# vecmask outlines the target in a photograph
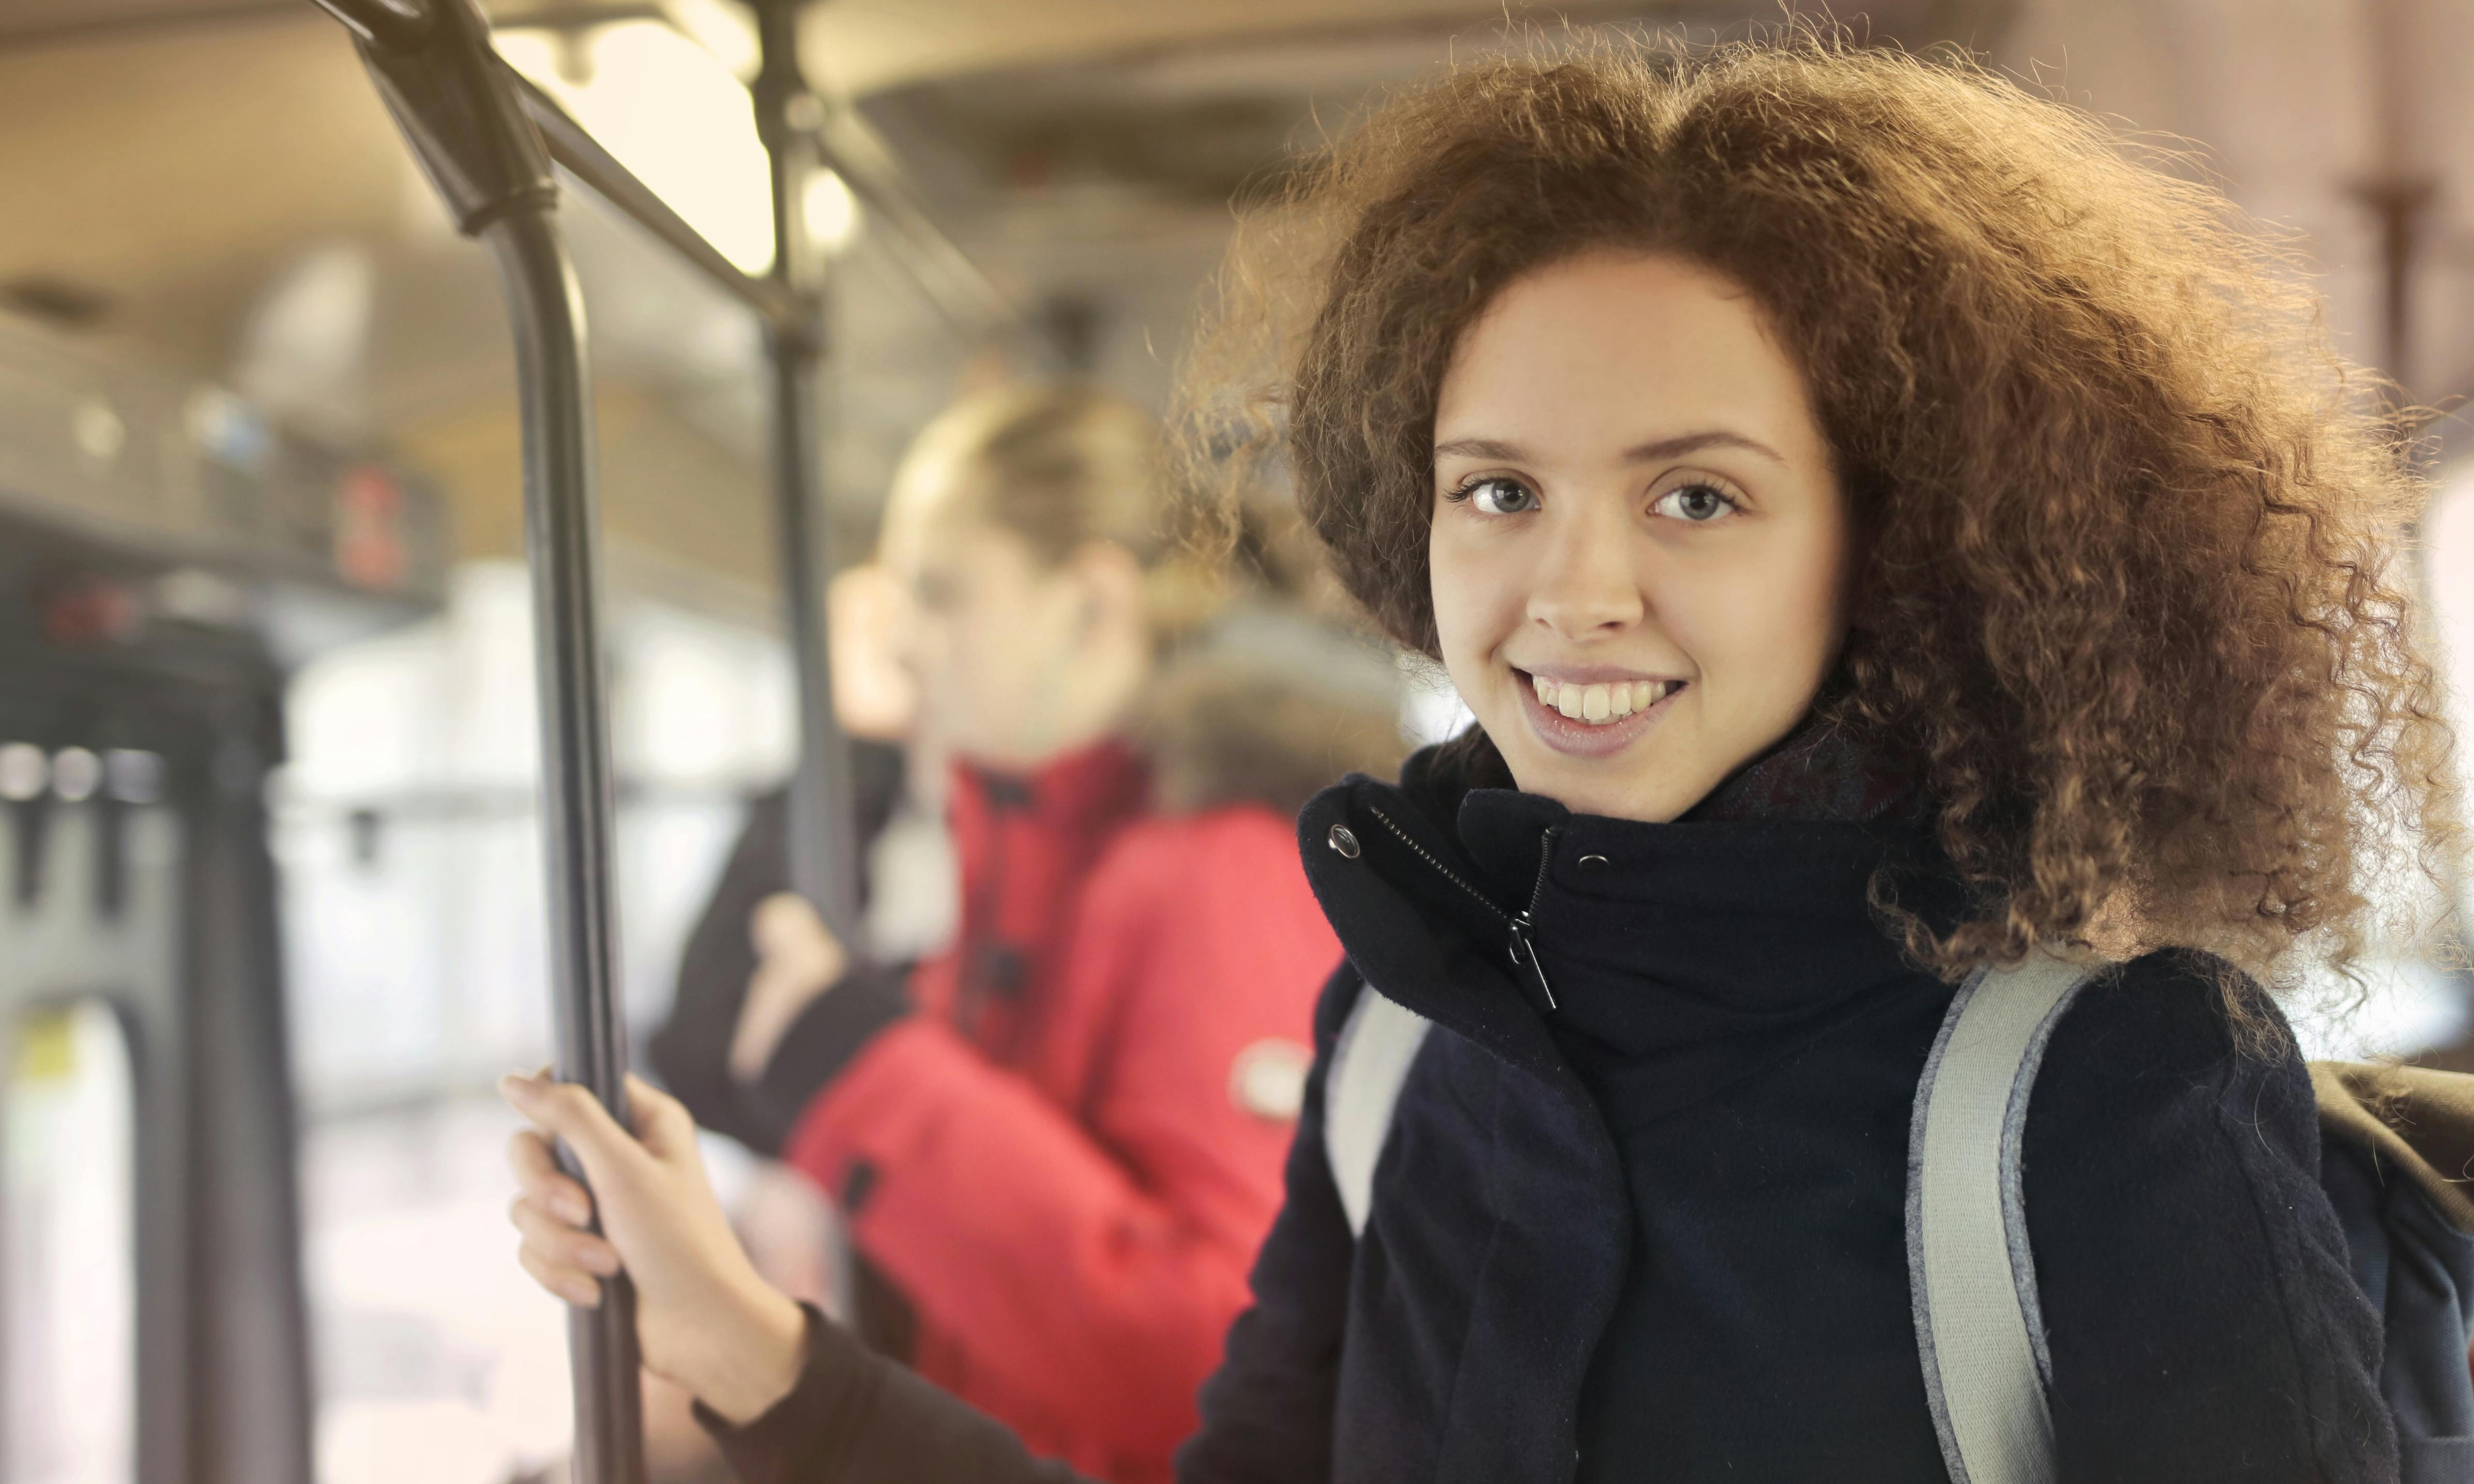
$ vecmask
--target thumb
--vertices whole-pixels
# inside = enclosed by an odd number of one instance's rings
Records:
[[[546,1072],[530,1076],[510,1073],[500,1079],[500,1093],[517,1111],[542,1130],[564,1142],[582,1164],[589,1184],[598,1190],[608,1179],[622,1178],[631,1164],[646,1158],[643,1146],[617,1122],[591,1090],[579,1084],[554,1082]]]
[[[760,901],[751,914],[751,941],[760,956],[772,957],[793,955],[806,960],[839,952],[839,944],[813,904],[802,895],[788,891],[775,893]]]
[[[629,1109],[638,1140],[651,1157],[666,1163],[675,1162],[683,1154],[694,1154],[696,1126],[691,1113],[675,1098],[630,1072],[625,1079]]]

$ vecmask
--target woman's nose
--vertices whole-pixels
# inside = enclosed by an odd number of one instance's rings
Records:
[[[1631,559],[1624,531],[1599,528],[1603,522],[1575,522],[1556,536],[1539,567],[1527,610],[1531,619],[1573,639],[1604,635],[1638,624],[1648,612],[1648,600]]]

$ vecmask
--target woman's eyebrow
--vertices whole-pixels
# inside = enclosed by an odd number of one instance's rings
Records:
[[[1746,436],[1724,430],[1708,430],[1680,435],[1640,444],[1626,450],[1623,456],[1626,463],[1646,463],[1675,458],[1714,447],[1731,447],[1749,451],[1783,465],[1786,461],[1771,447]],[[1433,450],[1435,458],[1465,457],[1518,463],[1528,460],[1528,451],[1519,444],[1487,438],[1468,438],[1437,444]]]
[[[1437,444],[1432,451],[1436,458],[1462,457],[1516,462],[1523,461],[1527,454],[1519,445],[1491,439],[1474,438],[1458,440]]]
[[[1756,453],[1783,466],[1786,461],[1781,455],[1764,443],[1740,434],[1723,430],[1710,430],[1682,435],[1638,445],[1626,451],[1625,461],[1629,463],[1653,462],[1679,457],[1714,447],[1730,447]]]

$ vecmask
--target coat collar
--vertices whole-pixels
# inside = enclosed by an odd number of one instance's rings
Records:
[[[1549,1032],[1514,974],[1507,915],[1487,897],[1484,874],[1448,827],[1440,827],[1410,791],[1355,775],[1316,796],[1299,815],[1300,849],[1308,880],[1352,965],[1367,982],[1389,997],[1550,1081],[1572,1082]]]
[[[1383,993],[1528,1068],[1562,1080],[1565,1065],[1556,1037],[1576,1031],[1620,1054],[1637,1055],[1793,1025],[1914,969],[1878,924],[1870,898],[1878,883],[1936,922],[1953,920],[1958,897],[1921,825],[1909,816],[1871,821],[1706,820],[1655,825],[1574,814],[1549,800],[1506,789],[1466,787],[1466,773],[1432,749],[1412,759],[1398,786],[1355,777],[1315,798],[1299,819],[1306,873],[1353,964]],[[1514,919],[1525,916],[1546,987],[1523,971],[1512,939]]]

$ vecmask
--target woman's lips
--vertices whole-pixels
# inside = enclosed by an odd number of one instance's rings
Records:
[[[1522,707],[1534,733],[1553,751],[1576,757],[1602,757],[1621,751],[1657,724],[1689,684],[1684,682],[1615,682],[1607,686],[1607,702],[1589,701],[1583,716],[1566,716],[1558,706],[1547,703],[1545,693],[1564,701],[1564,684],[1551,682],[1541,684],[1539,677],[1516,669],[1515,674]],[[1637,700],[1645,687],[1652,698],[1644,707],[1596,722],[1587,719],[1587,711],[1612,706],[1613,684],[1629,684],[1629,699]]]

